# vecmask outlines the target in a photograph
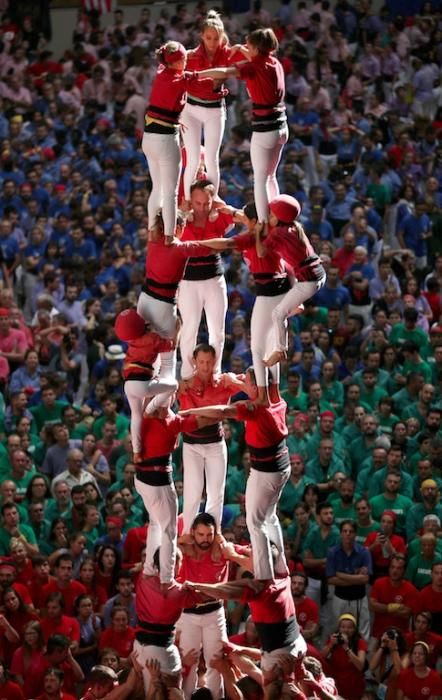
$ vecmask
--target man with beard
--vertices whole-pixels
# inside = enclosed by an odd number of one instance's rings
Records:
[[[207,668],[207,685],[215,698],[221,697],[221,678],[219,673],[209,665],[211,660],[222,652],[223,644],[228,640],[223,602],[218,599],[194,606],[185,608],[178,624],[180,632],[180,647],[183,658],[192,650],[202,650]],[[202,584],[209,584],[228,581],[229,571],[229,564],[215,538],[217,532],[215,519],[209,513],[201,513],[194,519],[191,530],[192,540],[190,544],[182,545],[183,559],[178,581],[190,581]],[[191,666],[183,684],[185,697],[189,698],[196,685],[197,662]]]
[[[399,533],[403,532],[405,528],[405,519],[407,511],[412,507],[413,503],[411,499],[400,494],[401,484],[401,474],[399,470],[391,470],[387,475],[384,482],[384,489],[383,493],[373,498],[369,499],[373,518],[379,522],[383,512],[386,510],[390,510],[394,512],[397,518],[397,529]]]
[[[319,629],[319,611],[318,606],[312,599],[305,595],[307,583],[307,578],[305,574],[301,572],[296,572],[291,577],[291,590],[296,610],[296,616],[304,638],[307,642],[315,637]]]
[[[351,478],[347,477],[339,485],[338,491],[340,498],[332,501],[333,506],[334,520],[338,527],[342,521],[349,519],[356,520],[356,512],[354,503],[355,485],[354,481]]]
[[[353,440],[348,448],[353,468],[356,473],[359,471],[359,465],[370,456],[375,446],[378,433],[378,418],[372,414],[368,414],[363,416],[361,423],[361,436]]]
[[[411,507],[408,511],[406,519],[406,528],[407,540],[411,541],[422,527],[424,517],[430,514],[435,515],[442,519],[442,506],[439,502],[440,494],[436,481],[433,479],[425,479],[421,485],[420,491],[422,499],[422,503],[417,503]]]
[[[429,409],[427,414],[425,426],[425,431],[430,433],[433,438],[438,437],[442,437],[441,433],[442,415],[442,411],[438,408],[432,408]]]

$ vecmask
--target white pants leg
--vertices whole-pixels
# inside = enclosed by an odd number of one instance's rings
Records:
[[[281,492],[290,475],[290,469],[280,472],[261,472],[252,468],[248,477],[245,496],[247,525],[252,546],[255,578],[265,580],[275,578],[270,545],[270,541],[274,542],[280,553],[284,551],[283,537],[276,510]]]
[[[144,133],[142,143],[142,149],[148,163],[152,184],[152,189],[148,202],[148,214],[149,226],[153,225],[156,216],[161,208],[164,224],[164,230],[166,235],[170,236],[174,235],[176,224],[178,187],[181,167],[181,153],[179,141],[179,133],[171,135],[149,133]]]
[[[202,132],[204,128],[205,163],[208,179],[214,184],[216,193],[219,187],[220,176],[219,161],[219,152],[223,136],[226,117],[225,108],[208,108],[196,105],[186,104],[181,115],[181,122],[184,126],[182,137],[186,152],[186,167],[184,173],[184,191],[186,200],[190,200],[190,187],[196,176],[200,161]]]
[[[222,684],[220,674],[209,666],[211,659],[222,651],[222,643],[227,640],[227,634],[224,607],[218,610],[200,615],[189,613],[183,613],[179,621],[180,637],[180,646],[183,656],[192,649],[198,650],[202,647],[207,669],[207,684],[216,700],[222,697]],[[185,699],[189,699],[196,685],[196,665],[193,665],[183,683]]]
[[[149,515],[149,524],[146,543],[146,557],[143,572],[147,575],[153,575],[155,572],[153,568],[153,557],[156,550],[160,546],[160,579],[162,583],[169,583],[173,580],[175,565],[178,505],[174,484],[163,486],[155,486],[147,485],[135,477],[135,488],[143,500],[144,505]]]
[[[301,633],[299,635],[293,644],[280,648],[274,650],[270,652],[263,652],[261,662],[261,667],[263,671],[270,671],[275,665],[280,665],[280,657],[288,654],[296,658],[304,656],[307,652],[307,645],[304,638]]]
[[[164,393],[165,397],[169,397],[177,389],[177,382],[173,379],[159,379],[155,378],[149,381],[127,380],[124,385],[124,389],[131,411],[131,422],[130,426],[133,451],[137,453],[141,452],[142,447],[141,442],[142,407],[143,399],[147,396],[154,396]]]
[[[313,296],[323,285],[325,281],[325,277],[321,282],[297,282],[291,290],[285,294],[283,299],[274,309],[272,313],[272,318],[274,338],[276,345],[275,349],[281,351],[287,351],[287,318],[291,316],[297,307],[305,301]]]
[[[259,296],[256,297],[251,318],[251,347],[253,362],[253,366],[258,386],[268,386],[267,370],[264,364],[264,359],[269,356],[274,349],[274,341],[272,327],[269,323],[273,310],[283,299],[285,295],[281,294],[273,297]]]
[[[285,126],[278,130],[267,132],[253,132],[251,140],[251,149],[250,153],[254,177],[254,197],[259,221],[268,221],[268,205],[270,200],[279,194],[279,187],[276,178],[276,172],[281,156],[283,147],[288,139],[288,128]]]
[[[184,476],[183,485],[183,514],[184,532],[188,533],[195,518],[198,513],[204,487],[204,477],[205,477],[207,500],[205,510],[215,518],[218,530],[221,529],[223,503],[227,465],[227,448],[224,440],[216,443],[204,444],[197,444],[183,443],[183,472]]]
[[[180,349],[182,362],[181,369],[181,378],[188,378],[192,376],[193,372],[193,351],[195,347],[199,327],[201,320],[201,316],[204,306],[201,282],[182,280],[179,286],[178,302],[178,306],[183,323],[180,336]]]
[[[332,605],[333,617],[336,624],[340,615],[347,612],[352,613],[358,622],[358,631],[368,644],[370,637],[370,620],[367,597],[358,600],[346,601],[334,595],[332,601]]]
[[[159,661],[161,672],[168,675],[180,676],[182,666],[178,648],[174,645],[165,648],[152,645],[144,645],[135,639],[134,644],[134,650],[137,655],[138,660],[143,670],[143,678],[146,698],[150,687],[150,674],[146,668],[146,662],[151,659]]]
[[[215,349],[217,359],[214,372],[220,372],[225,335],[225,317],[227,309],[227,294],[224,276],[219,276],[208,280],[196,281],[190,281],[184,280],[180,283],[178,301],[178,305],[183,321],[180,339],[180,345],[182,361],[181,376],[186,379],[193,374],[193,353],[195,346],[203,309],[205,310],[209,336],[209,342]]]
[[[140,292],[137,307],[137,311],[146,321],[150,323],[153,331],[166,338],[171,338],[176,334],[177,310],[176,304],[161,301],[152,297],[144,292]],[[160,364],[159,377],[164,378],[175,378],[176,372],[176,350],[172,350],[164,353],[160,353]]]

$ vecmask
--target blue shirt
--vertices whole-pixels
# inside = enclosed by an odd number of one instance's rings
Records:
[[[342,308],[350,303],[350,295],[348,289],[342,285],[340,285],[335,289],[329,288],[325,285],[314,297],[314,301],[316,305],[322,306],[328,308],[335,307]]]
[[[345,552],[341,544],[335,546],[329,549],[327,554],[326,569],[326,577],[334,577],[339,572],[350,574],[356,574],[360,568],[365,567],[368,571],[368,575],[372,575],[372,562],[371,555],[367,548],[357,543],[355,543],[351,552],[349,555]],[[335,595],[344,600],[357,600],[365,596],[365,584],[357,584],[350,586],[341,586],[335,585]]]
[[[422,238],[422,234],[429,232],[431,225],[429,217],[425,214],[419,217],[410,214],[403,219],[399,230],[403,233],[405,246],[413,251],[417,257],[422,257],[426,255],[427,251],[427,246],[426,241]]]

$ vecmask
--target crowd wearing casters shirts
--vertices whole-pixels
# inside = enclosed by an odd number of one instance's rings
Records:
[[[438,0],[388,1],[378,10],[370,0],[283,0],[271,7],[260,0],[229,0],[212,7],[202,1],[140,8],[132,25],[119,7],[112,12],[80,9],[68,50],[56,57],[47,46],[49,16],[17,18],[16,4],[4,2],[0,28],[0,696],[8,700],[257,699],[434,700],[442,696],[442,279],[442,18]]]

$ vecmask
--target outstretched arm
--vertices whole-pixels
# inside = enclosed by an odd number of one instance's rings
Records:
[[[201,71],[197,71],[197,76],[201,79],[206,78],[210,78],[214,80],[222,80],[226,79],[231,76],[239,77],[239,70],[234,66],[230,67],[220,68],[208,69]]]
[[[232,405],[218,405],[195,408],[187,409],[179,412],[179,415],[183,416],[190,415],[194,415],[201,418],[209,418],[218,420],[222,420],[227,417],[235,418],[236,414],[236,404]]]
[[[191,590],[208,596],[215,599],[221,598],[227,600],[241,599],[243,592],[245,588],[250,588],[257,593],[262,590],[263,586],[262,582],[251,579],[240,579],[242,580],[213,584],[204,584],[188,582],[185,583],[185,587]]]

